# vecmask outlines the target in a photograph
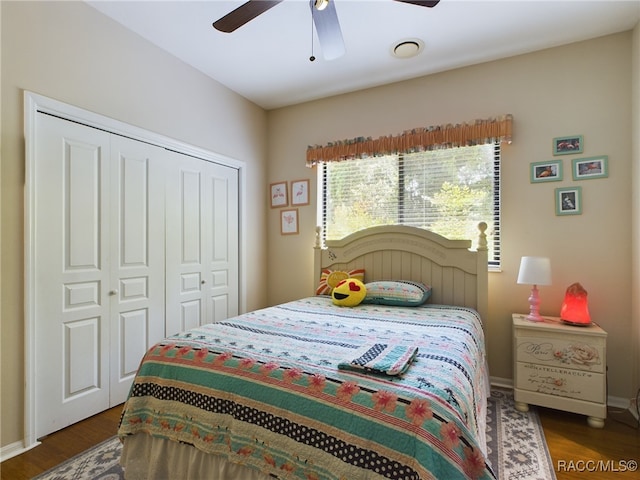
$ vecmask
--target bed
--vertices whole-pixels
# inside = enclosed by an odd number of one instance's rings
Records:
[[[422,229],[398,226],[372,227],[321,247],[318,233],[314,253],[314,286],[325,272],[364,272],[364,283],[398,281],[430,287],[430,301],[418,306],[386,302],[362,303],[352,308],[335,305],[329,295],[314,295],[173,335],[151,348],[143,359],[124,409],[118,433],[123,442],[122,462],[126,479],[274,479],[364,479],[495,478],[486,456],[485,415],[489,387],[482,319],[487,317],[487,260],[485,224],[481,224],[476,248],[472,250],[470,240],[449,240]],[[381,345],[414,352],[403,373],[392,375],[350,367],[355,354]]]

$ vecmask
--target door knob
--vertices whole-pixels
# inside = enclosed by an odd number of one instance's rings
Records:
[[[117,295],[118,291],[119,290],[111,290],[110,292],[109,290],[109,295],[112,296],[113,296]]]

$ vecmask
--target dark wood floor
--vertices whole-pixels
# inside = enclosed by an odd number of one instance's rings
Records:
[[[0,474],[1,480],[26,480],[55,466],[70,458],[115,435],[123,406],[118,406],[73,425],[43,438],[40,445],[22,454],[0,463]]]
[[[640,432],[637,421],[628,411],[623,413],[610,408],[604,429],[595,429],[588,426],[584,416],[564,412],[556,410],[537,407],[540,416],[556,475],[558,480],[613,480],[640,479],[640,472],[637,468],[637,463],[640,459]],[[634,460],[636,469],[632,469]]]
[[[594,429],[587,426],[585,417],[549,409],[538,408],[555,470],[558,480],[568,480],[589,478],[600,480],[623,480],[640,478],[640,472],[630,470],[630,460],[640,461],[640,432],[634,419],[629,415],[623,416],[611,410],[604,429]],[[3,462],[0,466],[1,480],[26,480],[115,435],[122,407],[116,407],[44,438],[41,445],[27,452]]]

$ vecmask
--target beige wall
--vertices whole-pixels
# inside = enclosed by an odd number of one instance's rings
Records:
[[[246,251],[246,276],[248,283],[247,309],[263,307],[267,299],[264,290],[266,261],[264,248],[266,181],[266,114],[262,109],[126,30],[82,2],[15,2],[1,1],[2,60],[1,89],[2,112],[1,177],[1,244],[2,248],[1,293],[1,447],[23,439],[24,338],[23,333],[23,187],[24,177],[23,116],[23,90],[28,90],[245,162],[247,200],[244,219],[249,240]]]
[[[609,395],[631,398],[632,374],[628,364],[634,353],[631,314],[631,148],[631,75],[632,33],[628,32],[601,38],[290,107],[269,112],[269,182],[310,177],[315,195],[316,171],[304,167],[306,146],[347,138],[396,134],[413,127],[453,123],[510,113],[514,115],[514,143],[503,148],[502,246],[503,272],[490,274],[490,315],[486,320],[491,376],[512,379],[511,312],[527,312],[529,287],[515,284],[521,255],[550,256],[552,264],[554,285],[540,288],[542,315],[558,315],[566,287],[577,280],[588,290],[592,316],[608,333]],[[311,254],[316,218],[316,202],[300,209],[300,235],[280,236],[278,210],[268,213],[269,303],[277,303],[310,294],[314,285]],[[529,184],[529,163],[552,159],[552,137],[584,134],[585,156],[609,155],[610,178],[573,182],[570,172],[572,156],[561,156],[566,171],[562,182]],[[554,188],[575,185],[583,187],[583,215],[559,217],[555,215]]]
[[[640,292],[640,22],[633,31],[632,69],[632,163],[632,186],[633,190],[632,201],[632,210],[633,214],[632,223],[632,256],[633,260],[632,265],[632,316],[634,328],[632,338],[635,343],[635,355],[633,363],[635,374],[634,391],[640,391],[640,296],[637,292]]]

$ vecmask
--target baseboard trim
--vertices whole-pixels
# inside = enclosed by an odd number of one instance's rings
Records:
[[[491,386],[499,387],[500,388],[513,389],[513,380],[511,379],[490,376],[490,382]]]
[[[0,462],[4,462],[4,461],[26,452],[30,450],[40,444],[40,442],[37,442],[29,447],[25,447],[24,441],[19,441],[7,445],[0,448]]]
[[[609,395],[607,398],[607,403],[609,407],[617,408],[622,409],[630,409],[631,403],[630,399],[626,399],[621,397],[611,396]]]

